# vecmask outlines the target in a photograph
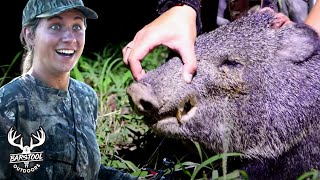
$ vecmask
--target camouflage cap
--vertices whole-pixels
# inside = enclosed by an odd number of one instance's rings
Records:
[[[67,10],[72,9],[74,8],[79,10],[83,13],[86,18],[91,19],[97,19],[98,17],[97,13],[93,10],[85,6],[82,0],[29,0],[25,7],[23,11],[22,24],[22,26],[24,26],[32,20],[36,18],[43,18],[48,17],[59,14],[60,13]]]

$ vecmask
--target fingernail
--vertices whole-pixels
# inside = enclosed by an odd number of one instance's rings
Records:
[[[136,76],[135,80],[139,81],[140,80],[142,79],[145,74],[146,74],[144,70],[142,70],[140,74]]]
[[[184,79],[187,83],[191,83],[192,78],[192,74],[184,73],[183,75]]]
[[[141,74],[143,76],[146,74],[145,70],[142,69]]]

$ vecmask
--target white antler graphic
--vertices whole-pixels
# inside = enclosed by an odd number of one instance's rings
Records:
[[[17,131],[13,129],[13,127],[12,126],[8,133],[8,140],[11,145],[18,147],[23,151],[22,154],[26,154],[31,153],[31,150],[35,147],[42,145],[45,141],[45,133],[41,126],[37,132],[36,130],[37,135],[36,135],[32,133],[31,135],[39,141],[39,142],[35,144],[33,143],[33,139],[34,138],[30,137],[30,146],[23,146],[23,137],[21,137],[20,142],[19,144],[15,143],[14,141],[20,137],[21,135],[20,133],[17,137],[16,135]]]
[[[30,134],[35,138],[39,141],[39,142],[35,144],[33,144],[33,139],[34,138],[30,137],[30,147],[29,147],[31,151],[34,147],[36,147],[42,145],[45,141],[45,133],[43,129],[42,128],[41,126],[37,132],[36,130],[37,136],[33,134]]]
[[[45,133],[41,126],[36,132],[37,135],[36,135],[32,133],[30,139],[30,146],[23,146],[23,137],[21,137],[20,142],[19,144],[15,143],[15,140],[19,138],[20,138],[21,134],[16,135],[17,131],[12,128],[14,127],[11,127],[8,133],[8,142],[13,146],[19,147],[22,151],[22,154],[27,154],[31,153],[31,150],[35,147],[42,145],[45,141]],[[32,136],[39,141],[38,143],[34,144]],[[28,167],[29,162],[24,162],[26,168],[27,167]]]
[[[17,137],[16,135],[17,131],[13,129],[13,128],[12,126],[8,133],[8,142],[13,146],[19,147],[22,151],[24,149],[23,142],[23,137],[21,137],[20,142],[20,144],[16,144],[14,141],[20,137],[21,135],[20,133]]]

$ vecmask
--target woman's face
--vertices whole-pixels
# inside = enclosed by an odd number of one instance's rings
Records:
[[[37,28],[35,32],[35,37],[33,43],[34,50],[33,59],[33,69],[41,74],[45,73],[49,73],[55,75],[68,74],[72,69],[75,65],[79,59],[83,51],[85,42],[85,19],[83,15],[80,11],[76,10],[70,10],[55,16],[41,19]]]

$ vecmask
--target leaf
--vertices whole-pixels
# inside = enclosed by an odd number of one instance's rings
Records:
[[[194,180],[199,171],[204,167],[213,162],[223,158],[223,157],[236,156],[240,156],[243,154],[239,153],[226,153],[222,154],[219,154],[212,157],[206,160],[202,163],[196,167],[191,177],[191,180]]]
[[[318,178],[319,176],[319,171],[314,169],[309,172],[307,172],[298,177],[297,180],[316,180],[320,178]]]
[[[132,172],[131,175],[137,177],[146,177],[147,176],[149,172],[147,171],[134,171],[136,172]]]
[[[201,162],[203,161],[202,153],[200,145],[198,142],[193,141],[193,142],[197,149]]]

